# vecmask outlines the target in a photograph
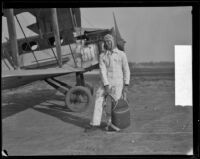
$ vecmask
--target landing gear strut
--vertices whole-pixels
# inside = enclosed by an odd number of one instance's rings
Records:
[[[85,83],[83,73],[76,73],[76,86],[72,87],[63,82],[60,81],[53,78],[44,80],[50,85],[65,95],[65,103],[68,108],[74,112],[81,112],[86,111],[88,107],[92,104],[92,99],[93,89],[89,84]]]

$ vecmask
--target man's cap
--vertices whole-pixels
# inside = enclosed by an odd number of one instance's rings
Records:
[[[110,34],[108,34],[104,36],[104,40],[110,40],[114,41],[114,39],[112,35]]]
[[[108,34],[104,36],[104,40],[107,41],[111,41],[112,42],[112,46],[114,49],[115,44],[114,37],[110,34]]]

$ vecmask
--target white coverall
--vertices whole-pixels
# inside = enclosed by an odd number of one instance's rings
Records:
[[[105,52],[100,54],[99,64],[100,70],[101,79],[102,79],[100,87],[97,89],[95,103],[92,121],[91,122],[90,124],[94,126],[99,126],[101,122],[102,114],[103,110],[104,94],[104,86],[109,85],[110,93],[109,93],[116,101],[121,98],[123,88],[124,84],[129,84],[130,80],[130,71],[127,58],[125,53],[116,48],[114,48],[112,52],[108,51]]]

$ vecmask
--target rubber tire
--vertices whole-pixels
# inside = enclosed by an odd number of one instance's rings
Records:
[[[86,83],[85,84],[83,87],[85,87],[89,89],[91,93],[92,97],[94,93],[94,89],[90,84]],[[78,86],[77,84],[76,86]],[[80,86],[80,85],[79,84],[79,86]]]
[[[72,87],[67,93],[65,97],[65,103],[66,105],[71,111],[76,112],[82,112],[86,111],[89,106],[90,108],[90,106],[92,103],[92,96],[89,89],[85,87],[81,86],[74,86],[76,87]],[[70,98],[72,93],[76,93],[74,92],[83,92],[88,98],[87,104],[85,104],[85,106],[81,108],[77,108],[79,109],[72,107],[75,105],[70,102]]]

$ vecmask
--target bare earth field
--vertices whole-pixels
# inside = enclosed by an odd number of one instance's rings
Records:
[[[192,147],[193,134],[192,131],[192,107],[188,107],[174,106],[175,100],[174,74],[169,72],[162,74],[163,73],[132,73],[131,82],[129,89],[128,98],[131,111],[131,126],[123,131],[118,133],[106,133],[103,128],[104,124],[102,122],[102,129],[91,133],[85,133],[84,129],[89,123],[92,115],[93,107],[90,107],[86,112],[80,113],[70,112],[64,105],[64,96],[42,81],[36,82],[30,85],[19,88],[12,91],[2,91],[2,148],[7,150],[10,156],[23,155],[102,155],[121,155],[156,154],[186,154]],[[86,81],[96,88],[100,79],[98,75],[89,74],[85,76]],[[71,75],[58,78],[69,83],[74,84],[75,75]],[[105,120],[105,116],[103,116],[103,121]]]

